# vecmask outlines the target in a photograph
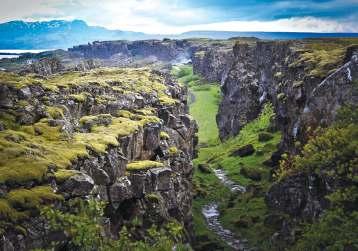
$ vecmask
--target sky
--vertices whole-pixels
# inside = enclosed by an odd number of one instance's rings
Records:
[[[86,21],[89,25],[102,26],[107,28],[158,34],[175,34],[193,30],[251,31],[313,32],[358,32],[358,0],[234,0],[107,0],[0,0],[0,23],[15,20],[38,21],[45,21],[55,19],[73,20],[78,19]]]

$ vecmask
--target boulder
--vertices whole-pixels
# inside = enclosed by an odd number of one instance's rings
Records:
[[[153,187],[155,191],[166,191],[172,189],[172,185],[171,178],[172,170],[168,168],[154,168],[150,170],[150,171],[152,179]]]
[[[255,152],[255,150],[252,144],[248,144],[248,145],[243,146],[236,150],[230,155],[233,156],[238,156],[243,157],[251,155]]]
[[[79,174],[74,175],[69,178],[61,185],[60,190],[60,191],[68,194],[72,197],[86,196],[90,194],[94,186],[94,182],[92,178],[88,175],[83,173],[79,173]]]
[[[125,200],[129,199],[133,197],[132,186],[131,181],[126,177],[121,177],[118,181],[111,186],[110,185],[109,191],[110,199],[112,203],[119,203]]]

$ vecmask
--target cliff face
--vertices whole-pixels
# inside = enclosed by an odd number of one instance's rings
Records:
[[[321,58],[315,51],[310,49],[315,42],[303,42],[299,41],[289,42],[265,42],[260,41],[248,43],[237,43],[233,50],[233,55],[221,58],[210,56],[212,52],[205,53],[202,57],[209,61],[208,63],[194,64],[194,70],[210,80],[214,78],[206,72],[214,73],[216,80],[221,79],[223,99],[221,103],[217,118],[217,122],[220,130],[220,138],[224,140],[231,136],[236,135],[245,124],[257,117],[264,102],[268,101],[272,102],[275,108],[277,125],[283,133],[282,146],[284,150],[294,151],[294,141],[305,141],[305,131],[308,127],[327,126],[333,121],[337,110],[343,105],[356,104],[357,100],[357,92],[353,84],[357,76],[357,52],[355,47],[347,49],[339,48],[342,50],[340,55],[332,55],[332,59]],[[318,65],[318,62],[313,62],[315,56],[317,61],[327,60],[326,65]],[[211,68],[216,66],[216,70],[211,70]]]
[[[141,41],[121,41],[95,42],[91,44],[85,45],[80,45],[69,49],[69,51],[73,53],[77,53],[87,58],[93,58],[110,59],[113,55],[120,54],[129,57],[144,57],[155,56],[158,60],[165,61],[170,61],[176,59],[181,54],[185,54],[188,47],[188,43],[184,41],[176,40],[166,40],[162,41],[158,40],[143,40]]]
[[[207,81],[216,82],[220,83],[222,79],[226,74],[226,72],[230,67],[233,61],[233,56],[232,49],[228,48],[210,48],[210,47],[205,50],[198,51],[193,54],[192,59],[193,68],[195,74],[199,74],[204,77]]]
[[[160,73],[142,69],[99,69],[83,73],[75,72],[52,76],[46,79],[5,73],[1,73],[0,126],[1,167],[0,222],[3,227],[1,245],[6,250],[26,250],[43,247],[52,242],[66,240],[66,236],[60,233],[54,234],[49,230],[46,220],[38,214],[43,206],[50,203],[59,209],[65,210],[67,202],[75,198],[95,198],[108,203],[105,210],[108,221],[109,235],[115,238],[123,225],[137,218],[142,220],[144,228],[148,228],[153,224],[161,225],[170,220],[175,219],[184,225],[190,237],[191,229],[191,189],[192,165],[191,160],[195,154],[197,125],[187,113],[186,96],[186,89],[178,85]]]

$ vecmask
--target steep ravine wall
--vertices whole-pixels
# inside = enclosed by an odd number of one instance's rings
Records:
[[[45,247],[53,241],[65,241],[67,236],[49,231],[46,221],[38,214],[42,206],[52,202],[56,208],[65,210],[66,201],[76,198],[94,198],[108,203],[105,209],[110,236],[117,237],[122,226],[137,217],[143,221],[143,228],[148,228],[153,224],[160,225],[174,219],[183,224],[190,240],[192,227],[191,202],[192,159],[195,155],[197,124],[188,114],[186,89],[160,73],[142,69],[132,70],[105,70],[100,69],[91,72],[56,75],[45,80],[2,74],[1,79],[1,98],[0,104],[1,118],[0,128],[2,159],[0,163],[1,174],[0,217],[2,228],[0,242],[2,250],[26,250]],[[39,187],[47,189],[47,196],[39,195],[41,203],[35,207],[28,207],[20,202],[15,203],[12,195],[22,196],[21,191],[34,191]],[[31,212],[31,217],[20,217],[16,219],[10,219],[11,215],[17,215],[24,212]],[[28,174],[41,168],[42,172],[34,177]],[[16,164],[33,165],[31,171]],[[4,211],[4,204],[11,212]],[[26,231],[19,231],[19,226]]]
[[[294,141],[300,141],[305,142],[306,138],[305,132],[308,127],[314,128],[319,125],[326,126],[332,122],[338,109],[344,105],[357,104],[357,91],[354,85],[358,75],[357,64],[358,51],[357,46],[348,47],[343,53],[345,60],[339,61],[334,65],[328,65],[323,72],[316,73],[310,61],[303,61],[307,51],[304,43],[300,41],[283,42],[277,41],[267,42],[259,41],[254,43],[237,43],[233,49],[232,55],[220,57],[220,53],[216,52],[216,56],[212,56],[215,52],[207,52],[198,57],[193,61],[194,71],[200,74],[208,80],[215,78],[221,81],[221,87],[223,98],[218,112],[217,121],[220,132],[220,138],[224,140],[239,133],[240,129],[247,123],[257,117],[263,104],[268,101],[272,102],[275,108],[277,126],[284,133],[280,148],[284,151],[295,151]],[[315,60],[319,61],[319,54]]]

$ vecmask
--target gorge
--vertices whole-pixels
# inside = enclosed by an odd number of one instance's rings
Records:
[[[357,164],[358,42],[357,38],[311,39],[283,41],[265,41],[254,38],[233,38],[226,40],[194,39],[177,40],[109,41],[77,46],[70,49],[24,55],[16,59],[1,59],[0,67],[7,70],[0,72],[0,205],[1,246],[3,250],[28,250],[32,249],[83,250],[253,250],[355,250],[358,246],[357,225]]]

